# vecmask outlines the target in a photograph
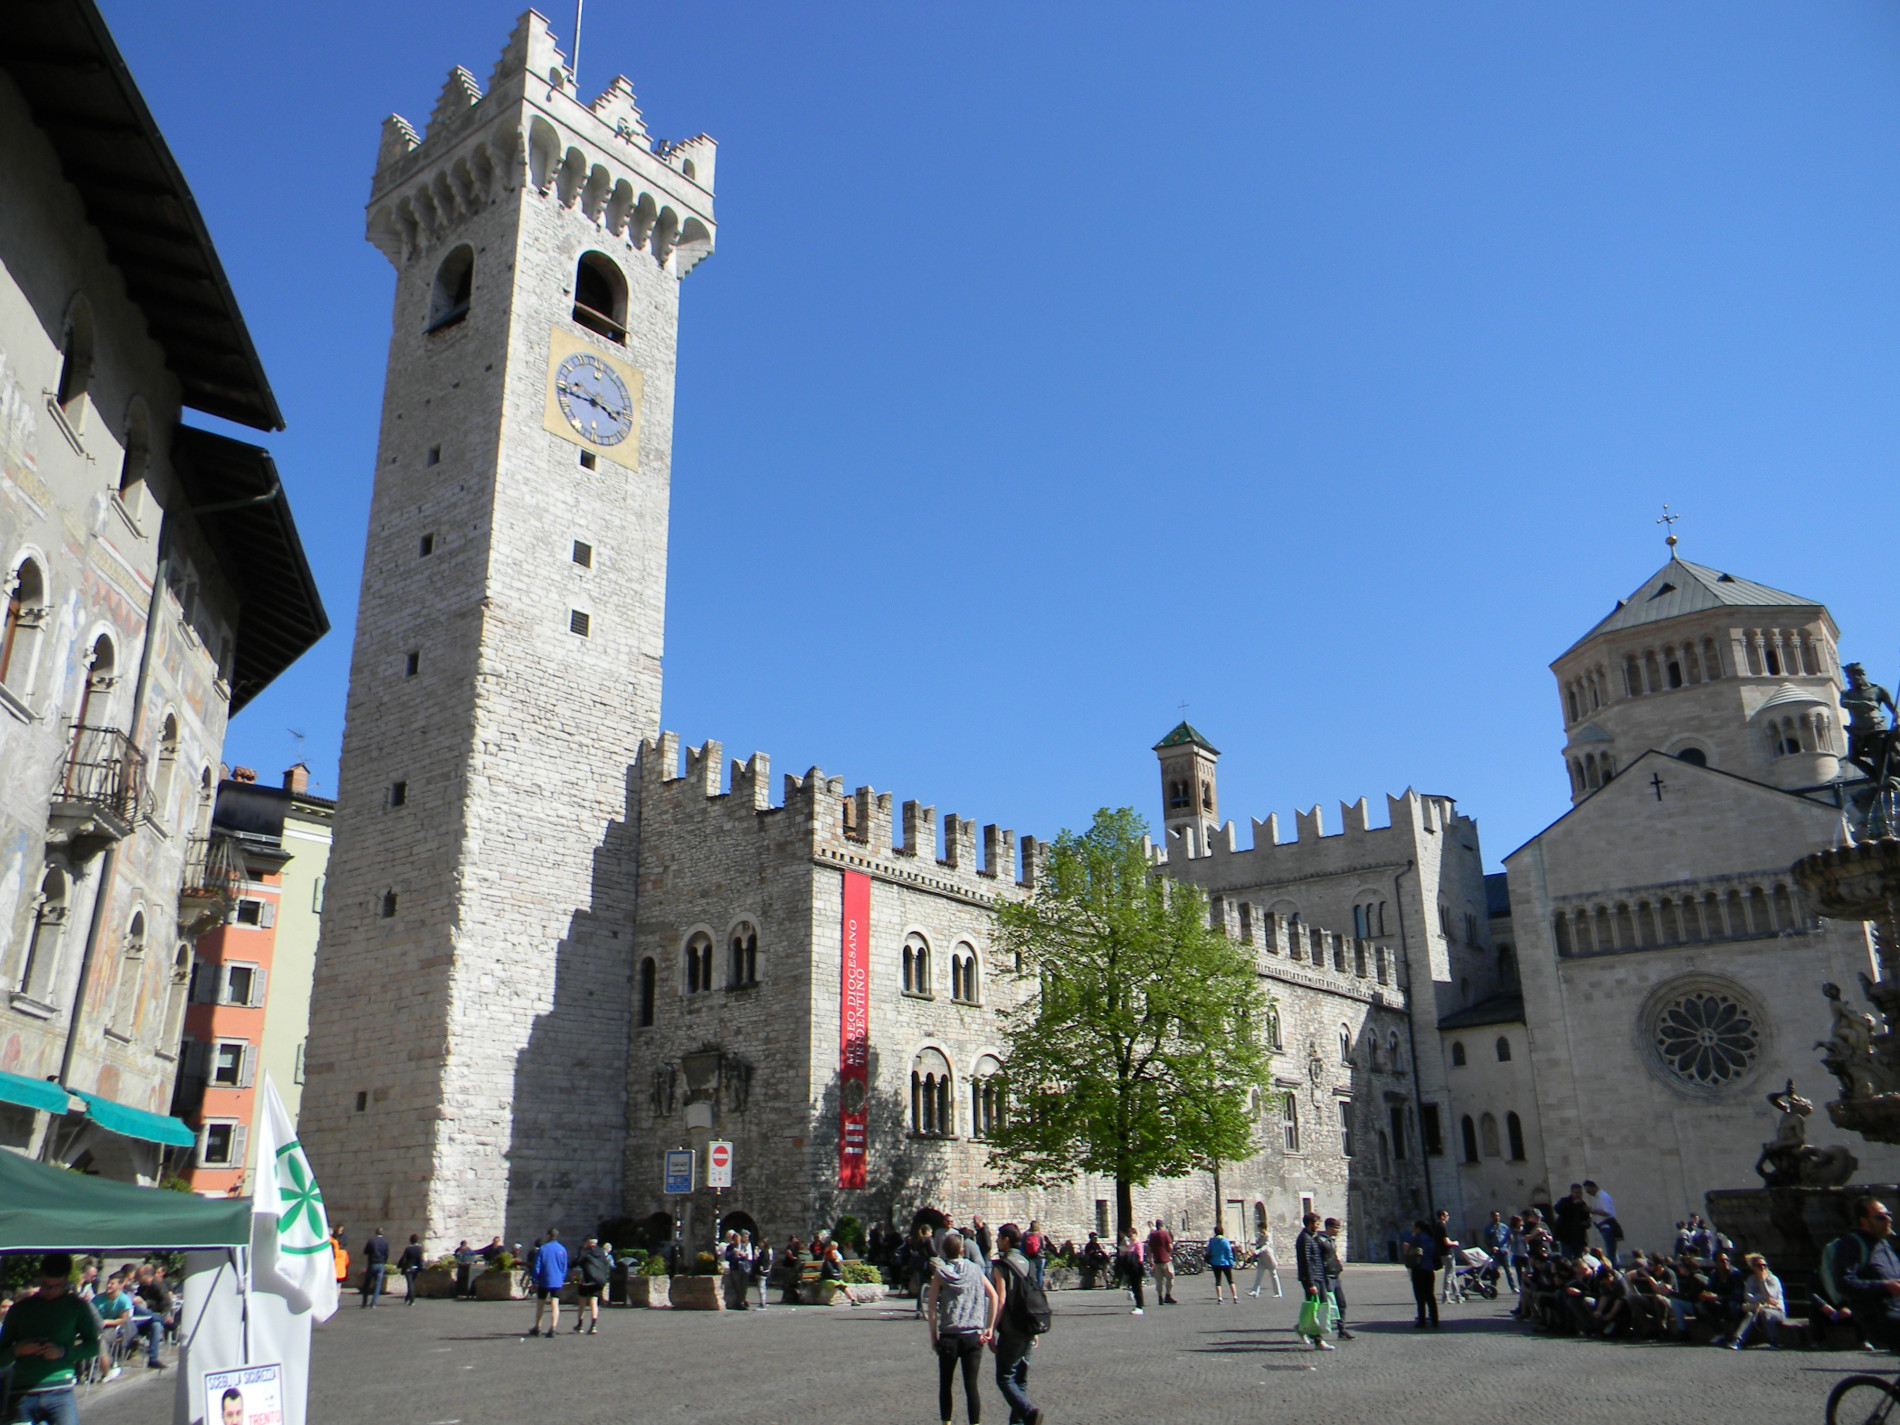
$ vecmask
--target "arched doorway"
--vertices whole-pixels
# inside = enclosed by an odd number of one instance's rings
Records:
[[[720,1219],[719,1230],[722,1240],[725,1233],[729,1231],[742,1231],[750,1233],[752,1242],[759,1242],[763,1240],[761,1232],[755,1220],[747,1212],[735,1210],[727,1213]]]

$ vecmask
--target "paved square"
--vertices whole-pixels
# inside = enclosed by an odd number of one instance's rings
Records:
[[[1179,1305],[1133,1317],[1121,1292],[1055,1292],[1056,1323],[1033,1358],[1030,1393],[1054,1421],[1138,1425],[1263,1420],[1353,1425],[1391,1422],[1629,1425],[1629,1421],[1818,1424],[1833,1381],[1890,1362],[1861,1352],[1751,1351],[1531,1337],[1508,1318],[1509,1299],[1448,1307],[1436,1334],[1412,1328],[1409,1287],[1400,1268],[1354,1266],[1345,1278],[1356,1339],[1325,1355],[1296,1343],[1294,1295],[1215,1308],[1206,1276],[1182,1282]],[[615,1309],[604,1312],[600,1334],[529,1340],[530,1304],[388,1301],[371,1314],[347,1298],[337,1317],[316,1332],[311,1421],[459,1425],[551,1421],[664,1421],[671,1425],[887,1425],[936,1421],[935,1363],[908,1303],[852,1308],[782,1308],[733,1314]],[[163,1425],[170,1420],[170,1372],[162,1389],[141,1382],[122,1392],[102,1392],[82,1413],[120,1425]],[[983,1418],[1002,1425],[1008,1412],[985,1369]]]

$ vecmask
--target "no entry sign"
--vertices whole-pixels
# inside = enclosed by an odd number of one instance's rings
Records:
[[[708,1144],[708,1167],[707,1186],[716,1189],[729,1189],[733,1186],[732,1145],[729,1141],[714,1141]]]

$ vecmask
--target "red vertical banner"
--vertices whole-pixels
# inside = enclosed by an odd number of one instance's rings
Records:
[[[857,1189],[865,1187],[868,1131],[868,1007],[870,879],[865,873],[842,872],[840,1040],[840,1116],[838,1186],[842,1189]]]

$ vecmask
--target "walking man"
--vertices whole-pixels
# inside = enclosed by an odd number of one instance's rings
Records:
[[[1029,1262],[1021,1251],[1021,1231],[1014,1223],[1005,1223],[996,1231],[997,1256],[992,1266],[992,1282],[1002,1301],[991,1346],[996,1356],[996,1379],[999,1390],[1009,1404],[1011,1425],[1041,1425],[1042,1412],[1029,1401],[1026,1391],[1029,1357],[1037,1342],[1036,1324],[1023,1296],[1032,1279]]]
[[[1439,1327],[1438,1304],[1434,1290],[1437,1264],[1437,1241],[1425,1220],[1415,1220],[1414,1229],[1401,1237],[1403,1259],[1408,1269],[1417,1309],[1415,1328]]]
[[[364,1268],[361,1280],[361,1298],[360,1307],[374,1308],[383,1289],[387,1271],[389,1245],[381,1229],[377,1228],[370,1239],[364,1245]]]
[[[1311,1330],[1306,1330],[1306,1307],[1302,1312],[1301,1334],[1305,1334],[1316,1349],[1329,1351],[1335,1349],[1324,1337],[1327,1282],[1320,1232],[1321,1219],[1318,1214],[1309,1212],[1302,1218],[1302,1230],[1296,1239],[1294,1248],[1297,1274],[1308,1306],[1320,1313]]]
[[[578,1297],[574,1333],[581,1333],[584,1324],[589,1335],[597,1333],[600,1299],[610,1280],[612,1271],[612,1260],[594,1237],[587,1237],[573,1264],[578,1269]]]
[[[406,1288],[405,1305],[412,1305],[416,1297],[416,1280],[424,1265],[424,1254],[417,1234],[411,1234],[409,1241],[398,1261],[398,1270],[404,1278]]]
[[[1622,1236],[1612,1196],[1591,1180],[1585,1180],[1582,1186],[1591,1217],[1602,1239],[1611,1266],[1616,1267],[1618,1258],[1618,1245]]]
[[[1449,1232],[1449,1210],[1441,1208],[1437,1213],[1434,1234],[1439,1266],[1443,1273],[1440,1294],[1441,1300],[1447,1303],[1463,1302],[1464,1295],[1457,1281],[1457,1261],[1460,1244]]]
[[[531,1337],[544,1335],[551,1340],[557,1330],[561,1291],[567,1279],[569,1264],[566,1248],[558,1239],[558,1230],[550,1228],[545,1239],[535,1249],[529,1260],[528,1274],[537,1299],[537,1311],[534,1326],[529,1333]],[[549,1322],[545,1334],[540,1330],[544,1312]]]
[[[1147,1257],[1153,1272],[1157,1304],[1177,1304],[1172,1294],[1175,1277],[1172,1261],[1173,1239],[1161,1220],[1155,1220],[1153,1228],[1147,1238]]]
[[[1321,1236],[1322,1259],[1328,1290],[1333,1300],[1333,1318],[1337,1337],[1343,1340],[1354,1340],[1354,1334],[1343,1325],[1347,1304],[1341,1285],[1343,1262],[1337,1251],[1341,1225],[1337,1219],[1326,1218]]]
[[[101,1341],[98,1320],[91,1305],[68,1289],[72,1266],[70,1255],[54,1252],[41,1258],[38,1291],[14,1303],[0,1324],[0,1364],[10,1366],[13,1407],[12,1420],[47,1425],[77,1425],[79,1418],[74,1398],[78,1352],[97,1357],[100,1378],[107,1374],[111,1365]]]

